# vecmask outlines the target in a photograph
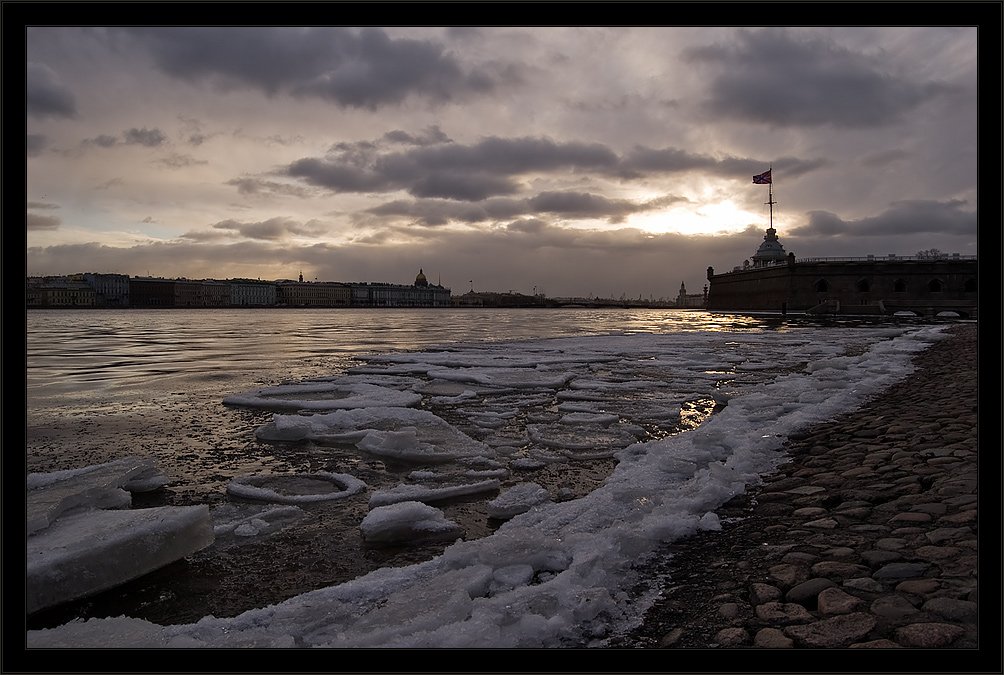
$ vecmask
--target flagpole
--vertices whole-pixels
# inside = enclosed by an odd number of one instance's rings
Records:
[[[773,229],[773,206],[775,203],[772,197],[772,166],[770,166],[768,172],[770,176],[770,181],[768,182],[769,188],[769,200],[767,204],[769,205],[770,221],[770,228]]]

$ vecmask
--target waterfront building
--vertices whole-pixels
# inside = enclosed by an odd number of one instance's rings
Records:
[[[430,284],[423,272],[421,268],[412,285],[380,283],[356,283],[348,284],[351,288],[351,304],[355,306],[378,307],[449,307],[451,303],[451,290],[439,284]]]
[[[131,277],[130,282],[130,306],[145,308],[165,308],[174,306],[175,298],[174,284],[176,280],[170,279],[147,277]]]
[[[688,294],[686,290],[685,283],[681,282],[680,290],[676,299],[676,308],[703,308],[707,305],[708,287],[706,284],[702,293]]]
[[[300,274],[300,281],[286,280],[276,281],[276,302],[277,306],[294,307],[331,307],[350,306],[352,299],[352,293],[349,285],[336,282],[304,282]]]
[[[27,279],[26,290],[27,307],[74,308],[87,308],[95,306],[95,294],[93,288],[83,280],[81,274],[67,277],[31,277]]]
[[[183,279],[176,279],[174,286],[174,307],[180,307],[184,308],[193,307],[199,307],[203,306],[202,281]]]
[[[236,307],[255,307],[274,306],[276,302],[276,283],[245,279],[231,279],[229,283],[230,289],[230,305]]]
[[[211,279],[203,279],[199,285],[199,307],[227,307],[230,303],[230,285],[228,282]]]
[[[83,273],[83,280],[93,288],[95,293],[95,303],[96,307],[117,308],[129,307],[130,280],[128,275],[122,274],[111,274]]]

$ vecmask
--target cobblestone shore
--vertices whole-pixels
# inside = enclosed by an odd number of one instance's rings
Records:
[[[609,647],[802,649],[809,648],[978,648],[977,531],[977,326],[963,323],[950,329],[951,336],[916,356],[917,371],[858,410],[788,440],[789,461],[757,488],[728,502],[717,512],[723,523],[721,532],[702,532],[672,545],[657,572],[669,576],[660,598],[637,629]]]

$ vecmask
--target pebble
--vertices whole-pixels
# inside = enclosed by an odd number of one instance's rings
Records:
[[[686,575],[691,601],[671,609],[656,602],[639,627],[620,641],[627,646],[670,646],[674,648],[724,646],[765,649],[846,648],[864,649],[913,648],[971,648],[979,647],[977,573],[978,554],[977,405],[977,325],[961,324],[949,328],[949,338],[935,343],[915,357],[915,371],[854,412],[793,436],[787,441],[788,461],[758,487],[724,505],[723,530],[678,541],[667,562],[670,578],[675,565],[693,564],[701,573]],[[726,586],[735,593],[730,604],[708,602]],[[687,626],[686,632],[658,633],[666,625]],[[712,568],[708,561],[723,561],[720,568]]]

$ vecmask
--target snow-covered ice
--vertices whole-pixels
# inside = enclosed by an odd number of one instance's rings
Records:
[[[372,494],[369,501],[370,509],[406,501],[415,501],[427,503],[465,496],[497,491],[501,485],[497,479],[489,479],[480,482],[434,487],[412,484],[402,484],[390,489],[377,491]]]
[[[790,434],[850,410],[910,372],[912,356],[940,337],[944,326],[865,327],[832,329],[792,326],[782,330],[586,336],[366,357],[367,365],[350,370],[355,385],[367,376],[440,382],[423,395],[455,398],[432,408],[384,405],[320,414],[277,415],[257,432],[260,439],[353,446],[361,453],[416,463],[408,480],[436,485],[407,488],[432,491],[451,484],[455,465],[472,469],[508,468],[514,475],[488,507],[498,515],[528,506],[483,538],[452,543],[438,557],[405,567],[390,567],[230,618],[207,617],[192,624],[159,627],[134,618],[94,619],[28,633],[28,646],[233,647],[548,647],[590,644],[642,615],[651,598],[629,595],[647,558],[662,544],[694,532],[721,528],[714,510],[784,461],[782,444]],[[423,536],[462,537],[459,527],[433,506],[412,500],[372,508],[359,525],[367,541],[412,541]],[[570,500],[564,487],[547,500],[534,487],[516,487],[528,471],[604,455],[618,460],[610,475],[590,493]],[[681,407],[696,400],[718,408],[698,426],[660,436],[644,436],[642,425],[679,423]]]
[[[546,489],[538,484],[530,482],[524,482],[515,485],[487,503],[487,510],[489,517],[500,519],[508,519],[525,512],[538,505],[550,501],[550,496]]]
[[[26,478],[26,611],[30,613],[65,602],[89,596],[132,580],[212,544],[214,539],[208,507],[197,506],[131,509],[131,491],[148,491],[168,482],[151,460],[129,457],[102,464],[58,472],[28,474]]]
[[[355,495],[366,489],[366,483],[348,474],[325,472],[318,472],[310,474],[294,474],[290,475],[272,474],[238,477],[231,480],[227,487],[228,494],[241,498],[283,504],[296,504],[338,500]]]
[[[360,525],[365,541],[372,543],[389,543],[412,542],[431,539],[456,538],[463,534],[463,529],[456,523],[447,519],[441,510],[419,501],[399,501],[375,507],[364,517]]]

